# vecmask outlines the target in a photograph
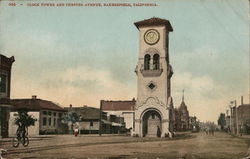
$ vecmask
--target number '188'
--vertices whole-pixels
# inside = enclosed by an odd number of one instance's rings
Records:
[[[16,3],[9,3],[9,6],[16,6]]]

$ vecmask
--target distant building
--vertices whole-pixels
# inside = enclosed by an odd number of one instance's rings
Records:
[[[18,110],[27,110],[29,114],[36,118],[37,120],[34,126],[29,127],[29,135],[33,136],[35,135],[44,134],[48,134],[61,133],[61,118],[64,112],[66,112],[63,108],[59,106],[59,105],[47,100],[39,99],[35,96],[31,96],[33,97],[29,99],[13,99],[12,98],[11,103],[13,106],[11,109],[9,123],[9,133],[11,136],[15,135],[17,127],[14,123],[15,118],[15,114],[16,114]]]
[[[244,104],[243,101],[243,96],[241,99],[241,105],[240,105],[236,108],[237,107],[233,107],[231,108],[232,120],[231,118],[232,123],[231,128],[232,126],[232,133],[237,133],[237,128],[239,133],[250,133],[250,104]]]
[[[250,122],[250,104],[244,104],[240,105],[237,109],[238,119],[238,124],[239,132],[247,132],[247,130],[246,125],[248,124],[249,126]]]
[[[100,109],[92,107],[86,106],[86,105],[82,107],[73,107],[71,104],[70,107],[63,108],[68,111],[66,115],[70,115],[75,114],[79,120],[74,123],[69,123],[69,129],[72,130],[75,128],[78,128],[81,134],[95,134],[99,133],[100,125]],[[101,125],[101,129],[102,133],[106,134],[115,133],[119,133],[120,129],[125,126],[124,125],[124,119],[115,115],[109,115],[108,117],[106,112],[102,112],[102,116],[101,120],[102,124]]]
[[[130,101],[102,101],[102,111],[107,113],[108,116],[113,115],[115,115],[119,117],[123,117],[124,119],[126,129],[133,129],[134,127],[134,110],[136,101],[137,100],[133,99]]]
[[[8,137],[8,124],[10,108],[10,101],[11,75],[11,71],[12,65],[15,60],[13,56],[9,58],[1,54],[0,55],[0,138],[3,137]]]
[[[175,128],[174,126],[175,131],[185,131],[189,130],[190,126],[189,128],[189,112],[186,105],[184,101],[184,90],[183,93],[182,101],[179,108],[175,108]]]

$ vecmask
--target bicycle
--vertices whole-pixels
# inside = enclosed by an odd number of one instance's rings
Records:
[[[25,147],[27,147],[29,144],[28,132],[28,128],[27,127],[23,128],[22,128],[19,126],[16,132],[16,138],[15,136],[12,140],[12,146],[14,147],[18,147],[20,143]]]

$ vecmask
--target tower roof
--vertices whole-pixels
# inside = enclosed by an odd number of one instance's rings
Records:
[[[169,31],[173,31],[173,29],[169,21],[168,20],[155,17],[149,19],[147,19],[140,21],[134,23],[137,28],[139,29],[139,27],[144,26],[154,26],[161,25],[165,25],[168,30]]]
[[[180,108],[186,108],[187,107],[184,101],[182,101],[180,105]]]
[[[182,99],[182,101],[179,108],[187,108],[187,107],[184,101],[184,88],[182,92],[183,92]]]
[[[1,69],[4,69],[11,68],[12,64],[15,60],[14,56],[13,56],[9,58],[4,55],[0,54],[0,59]]]
[[[182,103],[184,103],[184,88],[183,90],[182,93],[183,91],[182,99]]]

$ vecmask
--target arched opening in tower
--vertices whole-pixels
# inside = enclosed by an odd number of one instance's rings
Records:
[[[143,137],[161,137],[162,126],[161,126],[162,124],[161,123],[162,119],[160,114],[155,110],[148,110],[148,111],[144,113],[142,122],[143,120],[142,127]]]

